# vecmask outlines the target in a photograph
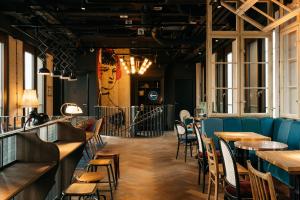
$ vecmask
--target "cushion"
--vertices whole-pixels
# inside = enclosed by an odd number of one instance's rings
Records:
[[[272,137],[273,131],[273,118],[267,117],[263,118],[261,118],[260,121],[260,125],[261,129],[260,134],[270,137]]]
[[[244,180],[240,181],[240,192],[241,198],[251,198],[252,196],[251,186],[250,181],[249,181]],[[235,196],[236,197],[237,195],[236,190],[237,189],[229,185],[228,184],[225,188],[226,192],[230,194],[231,196]]]
[[[291,125],[290,130],[288,135],[287,146],[288,144],[288,149],[293,150],[299,150],[300,148],[300,121],[294,121]]]
[[[290,132],[290,128],[293,122],[292,120],[285,120],[281,122],[278,132],[277,138],[274,138],[275,141],[281,142],[287,144],[289,132]]]
[[[251,132],[260,133],[261,130],[260,123],[259,119],[255,118],[242,118],[242,131],[245,132]]]
[[[272,139],[276,141],[278,137],[279,131],[279,130],[281,123],[285,120],[282,118],[277,118],[273,120],[273,135]]]
[[[219,149],[219,145],[217,136],[214,135],[214,132],[219,131],[223,131],[223,120],[219,118],[209,118],[202,121],[202,133],[205,133],[209,138],[213,138],[215,145],[216,149]]]
[[[226,131],[233,132],[237,132],[242,131],[242,126],[241,119],[237,118],[224,118],[223,121],[223,130]]]

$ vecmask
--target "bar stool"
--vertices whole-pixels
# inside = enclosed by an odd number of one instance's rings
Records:
[[[85,172],[78,178],[75,179],[78,181],[84,183],[99,183],[104,179],[105,175],[103,172]],[[102,197],[101,196],[106,200],[106,196],[105,195],[101,195],[100,196],[99,191],[97,187],[97,193],[98,197]]]
[[[114,164],[114,168],[116,185],[118,185],[118,180],[120,177],[120,154],[115,152],[103,151],[97,151],[94,157],[94,159],[109,159],[113,160]]]
[[[88,164],[88,171],[96,172],[99,166],[100,167],[106,167],[107,171],[108,180],[109,186],[110,189],[109,189],[111,197],[112,200],[113,198],[113,188],[112,183],[114,186],[116,190],[116,184],[113,170],[112,165],[112,161],[108,159],[93,159],[95,160],[90,160]]]
[[[96,191],[97,191],[97,185],[94,183],[74,183],[70,185],[62,194],[61,200],[63,200],[65,196],[66,197],[79,197],[79,200],[82,198],[89,197],[97,196],[98,200],[99,198],[99,197]]]

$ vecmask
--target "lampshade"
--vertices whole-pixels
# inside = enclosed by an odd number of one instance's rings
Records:
[[[81,114],[82,113],[82,109],[78,106],[76,104],[74,105],[67,105],[66,110],[65,108],[65,113],[70,114]]]
[[[43,67],[39,69],[38,74],[41,75],[50,75],[50,72],[48,68],[47,70],[47,68],[43,66]]]
[[[67,114],[74,115],[83,113],[82,109],[76,104],[74,103],[65,103],[61,106],[60,110],[62,115],[65,116],[67,116],[64,114]]]
[[[54,69],[51,74],[52,77],[60,77],[61,75],[61,71],[57,68],[59,67],[54,67]]]
[[[73,72],[72,72],[68,80],[69,81],[77,81],[77,78],[75,73]]]
[[[38,107],[39,105],[38,99],[37,96],[36,90],[29,89],[25,89],[22,97],[22,106],[25,107]]]
[[[68,71],[64,69],[62,72],[62,76],[61,74],[60,79],[69,79],[69,75],[71,75],[67,72]]]

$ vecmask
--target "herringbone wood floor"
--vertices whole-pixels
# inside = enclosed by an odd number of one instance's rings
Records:
[[[117,200],[198,200],[207,199],[207,186],[204,194],[200,192],[200,186],[197,184],[198,168],[196,159],[189,156],[186,164],[184,161],[183,147],[180,151],[178,160],[175,159],[177,143],[177,139],[173,132],[166,132],[164,136],[153,138],[131,138],[109,137],[103,137],[106,144],[104,148],[106,150],[112,150],[120,153],[121,162],[120,166],[121,170],[121,176],[117,190],[114,191],[114,199]],[[288,189],[277,181],[276,180],[275,185],[280,193],[279,199],[288,199]],[[222,189],[219,193],[219,199],[223,199]],[[82,173],[82,170],[77,170],[76,174]],[[87,166],[84,161],[81,166]],[[109,193],[106,193],[107,199],[109,199]],[[213,193],[210,199],[214,198]]]

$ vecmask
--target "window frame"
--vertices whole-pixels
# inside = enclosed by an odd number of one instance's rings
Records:
[[[7,34],[0,32],[0,42],[4,44],[4,52],[3,59],[4,57],[3,68],[3,75],[4,73],[3,80],[3,90],[4,88],[3,95],[3,115],[8,115],[8,101],[9,103],[8,96],[8,66],[7,68],[8,60],[8,38]]]
[[[299,100],[300,96],[299,91],[300,93],[299,86],[300,86],[299,79],[300,75],[299,64],[299,25],[295,23],[293,24],[288,26],[281,30],[280,31],[280,46],[283,48],[280,48],[280,75],[281,73],[280,80],[280,105],[279,116],[282,117],[295,119],[299,119],[300,117],[300,111]],[[285,69],[284,64],[285,64],[284,60],[284,55],[283,51],[284,43],[283,39],[285,35],[289,35],[288,34],[293,32],[296,31],[296,44],[297,42],[296,49],[296,63],[297,75],[296,79],[297,99],[296,101],[298,106],[297,111],[295,114],[286,113],[284,112],[285,108],[284,109],[285,104],[284,97],[283,97],[285,89],[284,88],[284,83],[285,79],[283,78],[285,71],[284,72]]]
[[[269,35],[257,33],[256,35],[252,34],[247,34],[247,33],[252,31],[246,31],[246,32],[241,38],[241,49],[243,53],[242,54],[240,58],[241,59],[240,66],[241,73],[241,77],[240,88],[241,86],[240,94],[241,106],[240,104],[241,116],[251,116],[256,117],[256,116],[260,117],[271,116],[272,114],[273,105],[272,96],[272,92],[273,76],[272,78],[273,71],[272,50],[273,52],[272,41],[272,33]],[[263,39],[267,38],[269,43],[265,45],[268,46],[268,51],[266,56],[268,56],[268,62],[259,62],[259,61],[256,63],[263,63],[268,64],[268,70],[266,71],[266,75],[268,75],[268,79],[267,83],[265,87],[257,87],[257,89],[261,89],[265,88],[266,92],[266,105],[268,105],[267,110],[266,108],[266,113],[252,113],[244,112],[246,100],[245,99],[245,89],[248,88],[248,89],[252,87],[245,87],[245,67],[244,65],[248,62],[245,62],[245,40],[248,39]]]

